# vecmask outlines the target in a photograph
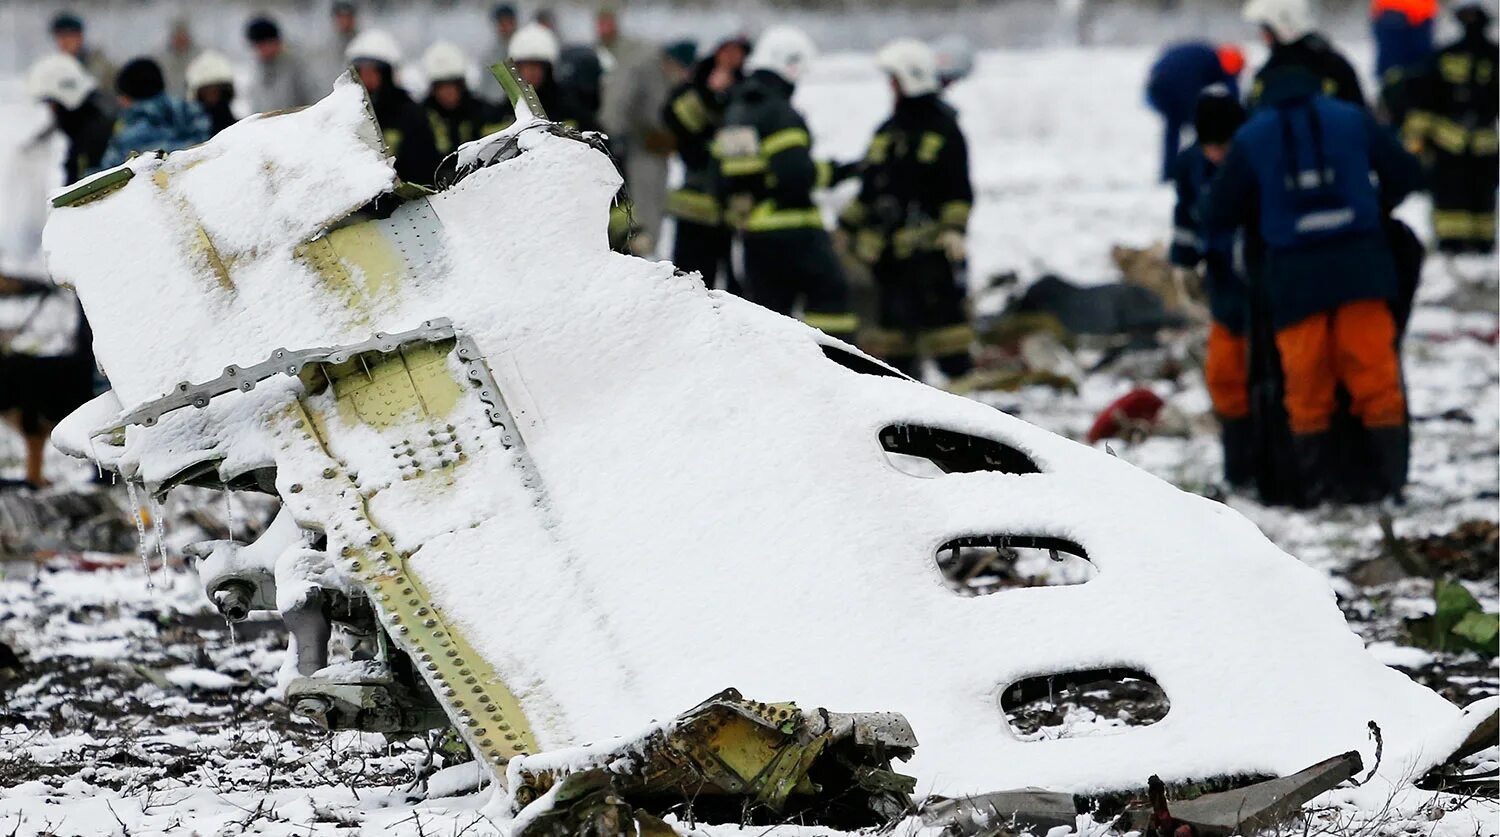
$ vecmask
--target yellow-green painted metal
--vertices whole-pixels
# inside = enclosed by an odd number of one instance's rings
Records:
[[[299,471],[284,476],[290,480],[288,506],[301,527],[328,532],[330,544],[337,544],[344,569],[364,591],[393,641],[407,653],[475,755],[490,764],[498,782],[505,782],[505,764],[516,755],[537,750],[531,727],[514,693],[431,598],[420,577],[407,565],[411,554],[401,553],[369,513],[368,502],[375,494],[361,491],[356,475],[331,452],[330,440],[349,420],[387,428],[404,421],[414,427],[434,424],[445,416],[465,390],[445,365],[447,343],[356,359],[339,365],[319,364],[321,374],[332,388],[335,399],[303,397],[277,419],[287,444],[302,448],[302,454],[287,458]],[[458,449],[436,472],[413,477],[453,484],[470,460]]]
[[[513,61],[500,62],[491,66],[490,71],[505,91],[513,107],[520,101],[524,100],[528,109],[535,118],[543,120],[549,119],[534,88],[521,77]]]
[[[134,176],[134,170],[121,166],[74,187],[53,198],[50,205],[55,208],[78,206],[103,197],[121,187]]]

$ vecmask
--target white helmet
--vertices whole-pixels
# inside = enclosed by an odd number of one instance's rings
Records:
[[[430,46],[423,55],[423,68],[430,84],[444,81],[461,81],[466,79],[468,70],[469,61],[462,49],[454,43],[446,41],[439,41]]]
[[[558,55],[562,55],[562,46],[554,32],[548,28],[536,23],[531,23],[519,28],[510,37],[510,43],[505,51],[512,62],[543,62],[554,66],[558,61]]]
[[[190,98],[202,87],[217,84],[233,84],[233,68],[229,61],[223,54],[208,48],[197,55],[188,65],[185,71],[187,91]]]
[[[401,49],[395,38],[387,32],[379,30],[366,30],[357,35],[346,49],[345,58],[350,63],[361,61],[378,61],[394,67],[401,61]]]
[[[916,39],[904,38],[890,42],[879,50],[876,56],[877,65],[895,80],[902,96],[910,98],[937,92],[940,88],[937,72],[937,62],[935,53],[928,45]]]
[[[34,99],[55,101],[69,111],[76,110],[96,88],[96,82],[75,57],[62,53],[56,53],[41,59],[32,66],[27,76],[27,91]]]
[[[1248,22],[1268,28],[1280,43],[1292,43],[1312,31],[1314,26],[1312,9],[1309,0],[1248,0],[1243,9],[1243,16]]]
[[[931,44],[936,55],[938,78],[942,84],[948,85],[967,77],[972,71],[975,58],[974,49],[970,41],[961,34],[954,33],[940,37]]]
[[[756,41],[752,50],[746,61],[745,68],[747,72],[766,70],[776,73],[788,82],[795,83],[803,69],[817,54],[816,46],[809,36],[801,30],[791,26],[774,26],[765,31]]]
[[[537,23],[531,23],[520,28],[512,36],[507,49],[509,60],[516,62],[531,61],[555,64],[559,59],[561,48],[557,36],[549,28]]]

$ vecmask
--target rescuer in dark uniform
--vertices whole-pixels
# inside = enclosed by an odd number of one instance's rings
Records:
[[[723,124],[715,139],[726,211],[731,222],[742,231],[746,280],[752,301],[789,316],[800,304],[803,321],[832,335],[852,339],[859,323],[851,309],[847,282],[811,192],[831,179],[832,168],[816,164],[810,153],[811,140],[805,121],[789,102],[798,76],[817,50],[805,33],[790,27],[772,27],[760,37],[745,64],[750,76],[732,89]]]
[[[966,143],[953,110],[940,99],[936,56],[928,45],[910,38],[890,42],[877,54],[877,63],[887,74],[897,98],[892,116],[876,130],[864,162],[859,196],[841,212],[840,223],[848,231],[855,255],[870,265],[879,297],[879,324],[865,342],[867,348],[900,370],[916,376],[922,357],[931,357],[947,377],[958,378],[971,370],[974,333],[968,319],[963,272],[954,268],[964,262],[966,230],[972,199]]]
[[[1496,70],[1500,70],[1500,49],[1486,32],[1491,17],[1480,3],[1463,3],[1455,13],[1464,30],[1459,40],[1438,50],[1425,73],[1415,82],[1414,104],[1402,130],[1408,147],[1427,156],[1430,162],[1434,227],[1442,250],[1450,253],[1494,251],[1497,175],[1500,171],[1497,137],[1497,104],[1500,100]]]
[[[682,270],[699,272],[708,288],[716,288],[721,275],[724,289],[743,296],[744,291],[734,275],[730,258],[733,232],[725,220],[716,193],[719,166],[711,150],[712,141],[722,122],[730,88],[743,78],[743,66],[750,44],[740,39],[731,39],[722,43],[695,67],[692,77],[671,92],[662,113],[663,123],[673,135],[685,170],[682,185],[667,196],[667,213],[675,219],[675,235],[672,262]]]
[[[30,70],[27,77],[28,91],[35,100],[45,103],[51,110],[56,127],[67,138],[68,144],[64,160],[65,183],[72,183],[99,166],[114,130],[114,118],[106,112],[96,82],[83,65],[70,55],[59,53],[42,58]]]
[[[457,45],[443,41],[433,44],[423,55],[423,67],[429,83],[429,92],[423,103],[427,113],[438,155],[444,158],[463,144],[480,138],[508,126],[515,119],[508,104],[504,107],[483,100],[471,94],[466,77],[469,67],[468,58]]]
[[[1247,102],[1252,109],[1260,104],[1268,75],[1283,67],[1301,67],[1320,80],[1322,93],[1360,106],[1367,105],[1357,74],[1347,60],[1321,35],[1314,31],[1314,23],[1308,0],[1249,0],[1243,9],[1246,20],[1259,26],[1270,51],[1267,61],[1256,73]]]
[[[396,173],[404,182],[431,185],[440,159],[425,111],[406,91],[395,83],[394,70],[401,58],[399,47],[393,37],[383,31],[367,30],[356,37],[347,50],[346,56],[367,91],[387,149],[394,156]]]
[[[1206,347],[1204,377],[1220,427],[1224,462],[1224,481],[1232,487],[1247,487],[1253,480],[1253,454],[1248,337],[1249,315],[1247,278],[1240,273],[1235,255],[1236,235],[1232,231],[1206,235],[1199,211],[1214,176],[1229,151],[1233,136],[1247,117],[1237,97],[1225,86],[1213,86],[1203,92],[1197,104],[1194,122],[1196,141],[1178,154],[1173,171],[1177,200],[1173,218],[1174,229],[1169,258],[1174,265],[1194,270],[1201,268],[1212,319]]]

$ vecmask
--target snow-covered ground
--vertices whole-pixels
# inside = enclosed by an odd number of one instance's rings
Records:
[[[473,798],[411,803],[405,790],[423,767],[420,742],[388,746],[357,736],[326,737],[287,719],[268,691],[283,651],[273,624],[241,625],[237,638],[215,620],[189,572],[159,569],[150,589],[137,563],[113,570],[7,568],[0,586],[0,634],[26,658],[31,678],[11,688],[0,714],[0,834],[266,833],[279,834],[483,833],[491,827]],[[983,54],[976,75],[951,92],[969,137],[978,199],[971,228],[974,281],[1011,269],[1027,280],[1049,271],[1083,282],[1112,281],[1111,244],[1147,245],[1168,235],[1171,195],[1154,177],[1159,126],[1139,100],[1152,49],[1103,48],[1004,51]],[[1497,281],[1493,264],[1463,266],[1476,277],[1459,279],[1434,259],[1427,272],[1407,347],[1407,371],[1415,439],[1410,503],[1394,515],[1398,536],[1448,531],[1464,519],[1496,520],[1500,469],[1500,364],[1494,344]],[[1407,648],[1398,619],[1432,609],[1432,583],[1411,578],[1367,589],[1347,579],[1351,569],[1380,553],[1381,532],[1373,510],[1285,511],[1235,497],[1229,503],[1256,522],[1278,545],[1329,576],[1353,625],[1382,655],[1462,703],[1497,691],[1494,662]],[[1054,432],[1080,439],[1099,409],[1137,385],[1148,385],[1190,417],[1209,411],[1201,375],[1193,368],[1163,379],[1152,363],[1083,380],[1077,394],[1039,388],[976,397]],[[866,54],[826,57],[798,93],[822,156],[856,156],[889,103],[885,86]],[[1120,456],[1189,490],[1207,490],[1219,470],[1217,440],[1200,422],[1188,436],[1110,443]],[[1421,829],[1456,835],[1495,832],[1496,809],[1479,804],[1443,816],[1441,799],[1425,810]],[[1468,584],[1489,611],[1499,607],[1494,571]],[[1312,822],[1314,829],[1358,831],[1332,806]],[[1422,207],[1414,201],[1407,214],[1425,230]],[[1090,724],[1087,713],[1071,713],[1064,723]],[[1389,821],[1375,830],[1398,831],[1409,824]]]

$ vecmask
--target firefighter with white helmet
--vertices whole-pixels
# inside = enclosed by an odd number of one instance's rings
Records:
[[[1256,74],[1249,96],[1249,104],[1253,107],[1258,104],[1269,75],[1285,68],[1294,67],[1309,72],[1320,80],[1324,94],[1361,106],[1366,104],[1358,77],[1350,64],[1322,35],[1315,31],[1315,22],[1310,0],[1248,0],[1243,9],[1243,16],[1247,21],[1260,27],[1263,38],[1270,49],[1270,56]]]
[[[232,111],[235,94],[233,67],[223,54],[213,50],[203,50],[187,65],[185,73],[187,99],[197,102],[209,115],[212,123],[211,133],[216,134],[238,120]]]
[[[559,83],[556,76],[556,69],[562,52],[561,45],[555,33],[546,26],[534,22],[521,27],[512,37],[508,46],[510,60],[514,62],[521,76],[535,91],[549,119],[582,130],[599,130],[594,114],[570,90]]]
[[[471,92],[468,81],[470,62],[463,50],[451,42],[441,41],[434,44],[424,53],[422,63],[429,84],[428,93],[423,102],[434,137],[439,156],[445,157],[461,145],[502,129],[515,119],[508,105],[502,108],[479,98]]]
[[[388,151],[394,156],[396,172],[403,181],[421,184],[432,184],[437,166],[441,160],[425,110],[396,81],[395,74],[402,57],[399,45],[393,36],[381,30],[366,30],[357,35],[347,48],[345,57],[366,89]]]
[[[722,125],[714,142],[726,216],[741,231],[746,285],[750,300],[788,316],[800,308],[804,322],[835,336],[852,338],[859,323],[850,305],[848,283],[811,193],[829,184],[831,167],[818,165],[811,155],[811,138],[805,121],[791,104],[792,92],[818,50],[806,33],[792,27],[776,26],[761,34],[745,62],[748,77],[732,89]]]
[[[973,331],[968,321],[964,275],[966,229],[972,200],[966,143],[954,111],[938,97],[942,87],[935,50],[918,40],[902,39],[889,43],[877,53],[877,64],[887,75],[895,95],[894,113],[875,133],[865,158],[859,195],[841,212],[840,225],[847,231],[855,256],[869,265],[879,296],[877,327],[867,331],[865,347],[898,368],[916,376],[922,357],[931,357],[947,377],[955,378],[970,372]]]
[[[64,161],[65,182],[76,181],[99,165],[113,131],[113,118],[106,110],[94,79],[77,59],[65,53],[55,53],[41,59],[31,67],[26,78],[27,92],[36,100],[45,104],[51,109],[55,126],[68,138],[68,147]]]

